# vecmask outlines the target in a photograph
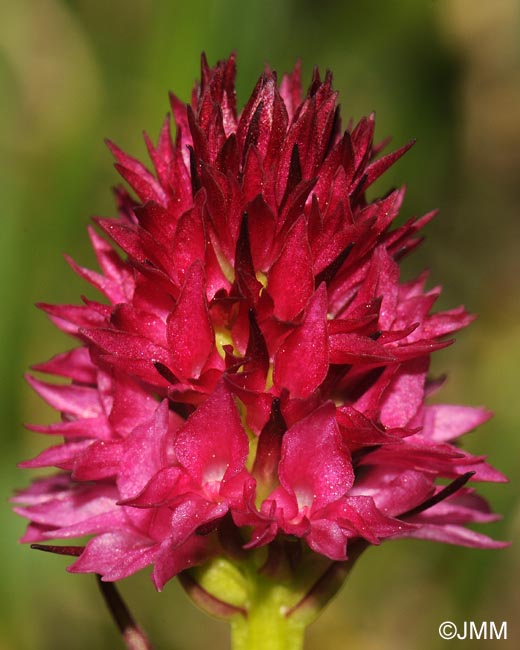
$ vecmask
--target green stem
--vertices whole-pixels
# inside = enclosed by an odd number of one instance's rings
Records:
[[[334,596],[345,580],[357,558],[367,545],[360,540],[350,545],[349,561],[335,562],[286,540],[282,543],[271,543],[270,547],[249,551],[242,558],[217,557],[200,566],[179,574],[181,584],[190,598],[207,613],[230,622],[232,630],[232,650],[302,650],[306,627],[315,620],[321,611]]]
[[[257,577],[254,594],[251,594],[251,598],[246,615],[236,615],[231,619],[232,635],[232,650],[302,650],[305,627],[305,622],[299,617],[287,617],[287,611],[288,591],[286,587],[275,583],[266,578]]]

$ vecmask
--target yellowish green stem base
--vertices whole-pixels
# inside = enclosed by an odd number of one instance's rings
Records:
[[[351,546],[349,562],[334,562],[305,548],[295,547],[293,542],[285,541],[284,545],[265,547],[247,552],[240,559],[224,557],[214,558],[203,565],[189,570],[179,576],[182,585],[191,599],[209,614],[229,621],[231,625],[232,650],[302,650],[305,630],[340,588],[357,558],[367,545],[361,542]]]
[[[232,650],[301,650],[303,646],[305,623],[300,617],[287,616],[288,589],[280,585],[274,585],[268,580],[257,579],[256,588],[249,605],[246,615],[236,615],[231,619],[232,635]]]

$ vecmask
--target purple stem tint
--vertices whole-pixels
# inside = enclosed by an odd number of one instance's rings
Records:
[[[113,618],[121,633],[128,650],[152,650],[152,646],[146,636],[140,629],[118,591],[114,583],[102,581],[101,576],[96,575],[98,585],[108,608]]]
[[[424,511],[439,503],[455,493],[464,486],[475,473],[474,471],[470,471],[459,477],[447,485],[439,492],[419,505],[407,511],[399,516],[401,519],[411,517]]]
[[[114,583],[103,582],[100,575],[96,574],[97,582],[106,604],[115,622],[121,633],[126,646],[128,650],[152,650],[152,646],[146,636],[140,629],[118,591]],[[70,546],[31,544],[32,549],[39,550],[56,554],[76,557],[81,555],[85,547],[83,546]]]

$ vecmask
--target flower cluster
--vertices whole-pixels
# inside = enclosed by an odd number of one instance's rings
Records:
[[[105,296],[103,301],[84,300],[82,306],[40,304],[59,328],[77,339],[80,345],[33,369],[71,380],[55,384],[30,377],[33,388],[62,415],[59,423],[31,428],[65,440],[22,465],[27,468],[56,467],[60,472],[38,480],[17,496],[19,513],[31,520],[24,542],[92,536],[70,571],[98,573],[111,582],[153,564],[153,581],[159,590],[174,574],[225,552],[226,538],[233,535],[248,550],[284,539],[302,540],[313,551],[336,561],[346,560],[353,540],[375,545],[387,538],[416,537],[479,547],[502,545],[463,525],[494,520],[485,502],[464,484],[469,480],[502,481],[503,475],[451,442],[490,417],[485,409],[426,403],[425,399],[439,384],[427,377],[431,353],[450,344],[446,337],[472,321],[463,308],[431,313],[440,289],[425,290],[426,275],[407,283],[400,282],[398,261],[419,243],[418,233],[433,213],[391,229],[405,194],[401,188],[369,203],[365,191],[410,145],[383,156],[373,142],[373,115],[341,132],[339,112],[329,73],[322,82],[316,70],[306,96],[302,96],[299,67],[279,82],[269,69],[260,78],[244,110],[237,115],[234,84],[234,56],[210,69],[203,57],[201,79],[188,106],[170,97],[177,133],[173,142],[167,118],[156,146],[146,137],[154,173],[110,143],[118,170],[136,195],[117,188],[118,218],[95,220],[109,240],[89,230],[101,272],[85,269],[69,259],[72,269]]]

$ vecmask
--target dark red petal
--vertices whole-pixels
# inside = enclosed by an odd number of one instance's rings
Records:
[[[377,342],[366,336],[362,336],[355,333],[339,333],[330,336],[329,340],[330,346],[330,363],[339,364],[356,364],[379,365],[386,364],[397,361],[392,350],[386,348]]]
[[[384,156],[381,158],[369,164],[365,171],[366,175],[366,180],[363,186],[363,191],[374,182],[378,178],[403,155],[415,144],[415,139],[404,145],[404,146],[393,152]]]
[[[214,331],[209,315],[206,293],[204,272],[201,263],[197,262],[191,266],[186,275],[186,280],[175,309],[168,318],[167,325],[167,334],[170,347],[169,351],[172,368],[179,376],[187,378],[200,376],[206,362],[214,347]]]
[[[107,145],[115,157],[119,161],[115,165],[116,168],[132,187],[143,202],[150,200],[155,201],[164,205],[167,203],[167,196],[160,184],[148,170],[137,160],[126,154],[122,151],[111,141],[107,140]]]
[[[318,387],[325,378],[329,365],[329,357],[327,327],[327,292],[323,283],[311,298],[307,306],[302,324],[295,329],[284,341],[275,355],[274,366],[274,384],[280,392],[284,388],[289,390],[292,397],[306,398]]]
[[[294,225],[289,234],[280,255],[269,271],[267,289],[274,301],[274,313],[280,320],[291,321],[302,311],[314,290],[314,280],[311,250],[308,242],[305,218],[302,216]]]

